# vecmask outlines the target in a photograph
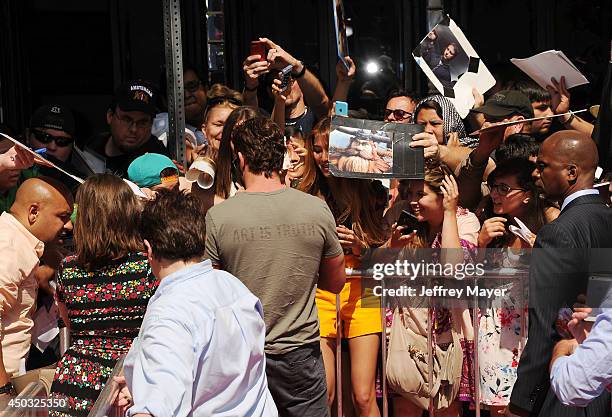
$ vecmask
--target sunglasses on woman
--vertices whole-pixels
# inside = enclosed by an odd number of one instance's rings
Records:
[[[412,113],[399,109],[385,109],[384,115],[385,119],[389,117],[392,113],[393,115],[395,120],[401,120],[410,119],[411,122],[413,116]]]
[[[508,195],[511,191],[515,190],[520,191],[528,191],[528,190],[521,188],[513,188],[507,185],[508,184],[495,184],[489,185],[491,192],[495,192],[500,195],[504,196]]]
[[[52,135],[48,133],[36,130],[31,130],[32,133],[36,140],[44,144],[48,144],[53,141],[54,141],[56,145],[60,147],[64,147],[68,146],[74,142],[74,138],[69,137],[57,136]]]

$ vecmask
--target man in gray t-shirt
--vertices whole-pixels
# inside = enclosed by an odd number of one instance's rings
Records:
[[[282,132],[271,120],[256,117],[236,128],[232,136],[235,155],[233,164],[236,175],[244,183],[245,191],[210,209],[206,217],[207,238],[206,253],[215,267],[224,269],[239,278],[262,302],[266,327],[266,352],[269,387],[281,416],[327,416],[326,384],[319,343],[318,318],[315,301],[315,287],[338,293],[345,283],[343,252],[335,232],[335,221],[325,202],[317,198],[283,186],[279,176],[285,150]]]

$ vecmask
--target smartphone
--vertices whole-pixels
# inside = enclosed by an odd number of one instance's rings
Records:
[[[584,320],[594,322],[598,314],[600,314],[604,308],[608,309],[612,308],[612,276],[598,275],[589,276],[586,301],[586,305],[593,309],[589,317]]]
[[[335,104],[335,115],[340,116],[348,117],[348,105],[346,102],[340,101],[336,101]]]
[[[286,91],[289,85],[292,69],[293,71],[293,67],[292,65],[288,65],[280,71],[279,77],[281,81],[281,85],[278,87],[280,88],[282,92]]]
[[[610,204],[611,200],[610,199],[610,193],[609,189],[610,183],[609,181],[607,182],[600,183],[594,185],[594,189],[598,190],[599,193],[602,198],[606,204]]]
[[[397,226],[407,226],[401,233],[405,235],[412,233],[415,229],[419,235],[423,230],[423,223],[419,222],[418,218],[408,211],[403,209],[397,222]]]
[[[260,56],[259,61],[267,61],[266,45],[264,42],[260,41],[251,41],[250,48],[250,55],[258,55]]]

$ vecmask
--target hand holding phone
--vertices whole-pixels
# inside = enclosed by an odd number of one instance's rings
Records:
[[[279,78],[281,82],[280,86],[279,87],[281,92],[285,92],[287,89],[289,85],[291,77],[291,73],[293,69],[293,65],[288,65],[282,69],[279,74]]]
[[[402,210],[401,214],[397,222],[397,226],[403,226],[402,234],[407,235],[411,233],[416,230],[418,235],[419,234],[424,231],[424,223],[420,222],[416,216],[406,210]]]

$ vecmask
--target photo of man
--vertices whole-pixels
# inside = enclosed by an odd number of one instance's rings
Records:
[[[452,88],[460,76],[467,71],[469,59],[466,54],[462,51],[456,39],[450,30],[444,30],[445,26],[437,25],[425,38],[420,44],[414,52],[415,56],[421,56],[431,69],[435,77],[441,82],[444,87]],[[439,33],[446,32],[443,37]]]

